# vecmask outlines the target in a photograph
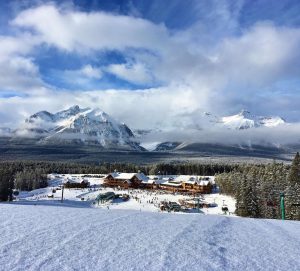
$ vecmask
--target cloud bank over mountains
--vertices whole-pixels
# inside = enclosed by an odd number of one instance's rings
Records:
[[[291,23],[291,17],[284,19],[279,16],[284,11],[280,4],[272,6],[274,16],[263,18],[260,13],[250,19],[245,17],[244,9],[255,10],[247,1],[189,1],[190,5],[181,12],[186,14],[185,19],[179,18],[176,22],[175,7],[181,5],[176,1],[166,9],[160,1],[153,1],[152,6],[143,6],[135,1],[128,1],[125,11],[103,8],[80,7],[71,2],[62,3],[46,2],[20,8],[10,17],[2,28],[0,33],[0,120],[3,126],[16,126],[31,114],[41,110],[57,111],[75,104],[85,107],[99,107],[112,116],[136,129],[156,128],[180,119],[195,126],[199,123],[199,115],[206,111],[223,116],[233,114],[245,107],[257,115],[279,115],[291,122],[300,122],[300,79],[300,25]],[[296,140],[300,130],[298,124],[290,124],[287,136],[279,128],[273,129],[274,137],[280,138],[289,137]],[[199,138],[199,135],[184,134],[182,130],[179,137]],[[202,131],[201,140],[209,140],[213,137]],[[291,8],[296,8],[295,4],[291,3]],[[248,137],[255,137],[254,133]]]

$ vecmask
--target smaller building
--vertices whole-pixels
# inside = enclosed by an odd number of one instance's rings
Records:
[[[89,187],[90,184],[88,180],[82,179],[84,180],[80,179],[67,179],[65,180],[64,180],[63,184],[65,188],[85,188]]]

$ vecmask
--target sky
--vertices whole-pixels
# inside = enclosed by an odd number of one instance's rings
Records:
[[[57,1],[0,1],[0,126],[14,127],[23,122],[26,117],[40,110],[55,112],[77,104],[83,107],[98,107],[133,128],[153,128],[182,117],[192,123],[204,112],[211,112],[223,116],[237,113],[242,109],[246,109],[257,115],[279,115],[289,122],[300,122],[300,2],[289,0],[280,1],[272,0],[166,0],[113,0],[85,1],[81,0]]]

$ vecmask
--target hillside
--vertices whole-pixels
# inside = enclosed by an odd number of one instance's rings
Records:
[[[0,265],[2,270],[265,270],[287,270],[291,271],[300,269],[300,223],[295,221],[261,220],[217,216],[174,214],[151,213],[135,211],[109,210],[104,210],[92,208],[76,208],[56,206],[44,206],[5,204],[0,204],[0,216],[7,218],[0,220],[1,233],[0,238]]]

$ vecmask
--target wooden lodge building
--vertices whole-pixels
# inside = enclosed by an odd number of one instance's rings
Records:
[[[109,187],[117,187],[125,189],[132,188],[151,189],[155,189],[166,190],[172,192],[180,192],[203,193],[211,193],[213,187],[212,183],[208,177],[202,177],[182,175],[174,177],[156,176],[152,177],[148,177],[142,173],[121,173],[115,172],[107,175],[104,179],[103,185]]]
[[[207,194],[212,192],[213,185],[212,184],[209,180],[203,180],[199,177],[182,175],[177,177],[176,177],[160,183],[160,187],[163,189],[168,190],[174,192],[187,192],[196,193]]]
[[[65,179],[63,182],[64,187],[67,188],[85,188],[89,187],[90,183],[89,184],[88,180],[75,179]]]
[[[143,180],[144,182],[148,180],[147,176],[146,176],[142,173],[121,173],[116,172],[109,174],[104,178],[104,182],[103,184],[104,186],[113,187],[118,187],[126,189],[131,188],[142,188],[142,184]]]

